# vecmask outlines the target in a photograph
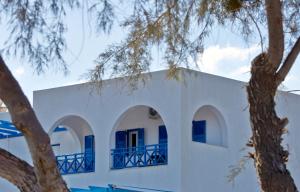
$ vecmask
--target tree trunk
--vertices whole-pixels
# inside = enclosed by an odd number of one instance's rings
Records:
[[[2,149],[0,149],[0,177],[1,177],[7,180],[13,184],[22,192],[39,192],[41,191],[36,178],[33,167],[24,161],[20,159],[6,151]]]
[[[17,129],[21,131],[23,134],[29,147],[34,166],[35,175],[40,186],[42,192],[65,192],[69,191],[64,181],[61,176],[56,163],[55,157],[50,144],[50,139],[47,133],[43,129],[34,112],[26,96],[25,96],[18,83],[14,78],[0,55],[0,99],[4,102],[10,113],[13,122]]]
[[[257,173],[260,179],[261,188],[263,192],[296,192],[297,189],[288,169],[287,171],[286,163],[288,159],[288,152],[281,146],[282,138],[282,134],[286,131],[285,127],[288,122],[287,118],[280,119],[277,115],[275,109],[275,103],[274,99],[278,84],[277,85],[276,75],[268,73],[268,71],[264,69],[269,63],[266,54],[263,53],[253,60],[251,68],[251,78],[248,86],[247,87],[251,123],[252,131],[253,134],[251,139],[251,143],[255,149],[255,153],[253,155],[255,165]]]

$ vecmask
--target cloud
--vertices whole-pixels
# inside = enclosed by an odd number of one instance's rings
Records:
[[[233,76],[243,75],[250,72],[250,65],[244,65],[240,67],[239,67],[231,72],[230,75]]]
[[[24,75],[25,71],[24,67],[20,66],[18,67],[14,70],[13,71],[13,75],[17,78],[19,78]]]
[[[203,54],[199,61],[199,67],[201,71],[220,75],[225,74],[237,75],[241,74],[249,71],[249,64],[254,55],[258,53],[259,49],[258,45],[254,45],[248,48],[246,48],[231,46],[222,47],[218,45],[214,45],[216,46],[211,46],[206,49]]]
[[[88,81],[86,80],[81,79],[81,80],[70,81],[62,83],[61,87],[62,86],[66,86],[78,84],[86,83]]]

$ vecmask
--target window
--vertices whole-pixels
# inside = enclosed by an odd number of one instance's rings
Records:
[[[206,121],[204,120],[200,120],[202,121],[193,121],[192,124],[192,140],[196,142],[206,143]]]
[[[122,131],[117,131],[115,136],[116,140],[115,139],[116,148],[140,147],[145,145],[144,140],[144,128],[136,128],[138,129],[133,129]]]
[[[137,136],[138,136],[137,131],[132,131],[134,132],[130,132],[129,135],[129,147],[137,147],[137,139],[138,141]]]

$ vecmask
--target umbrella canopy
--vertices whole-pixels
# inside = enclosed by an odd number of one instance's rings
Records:
[[[4,120],[0,120],[0,139],[4,138],[8,138],[13,137],[22,136],[22,133],[18,130],[16,128],[11,122]]]

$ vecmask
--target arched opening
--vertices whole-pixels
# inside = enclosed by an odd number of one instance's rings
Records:
[[[86,172],[90,172],[94,171],[95,161],[94,163],[95,150],[94,135],[92,130],[90,126],[86,120],[78,116],[74,115],[70,115],[64,117],[60,119],[54,124],[50,130],[49,134],[51,142],[52,147],[55,154],[59,170],[63,174],[69,174]]]
[[[210,105],[205,105],[198,109],[193,118],[192,127],[192,140],[196,142],[206,143],[208,144],[222,146],[226,147],[227,145],[227,130],[224,118],[223,117],[219,110],[218,110],[214,107]]]
[[[111,159],[111,169],[119,169],[133,167],[141,167],[159,165],[167,164],[167,145],[168,141],[167,130],[163,120],[161,116],[158,111],[148,106],[140,105],[129,108],[118,119],[111,133],[110,137]]]

